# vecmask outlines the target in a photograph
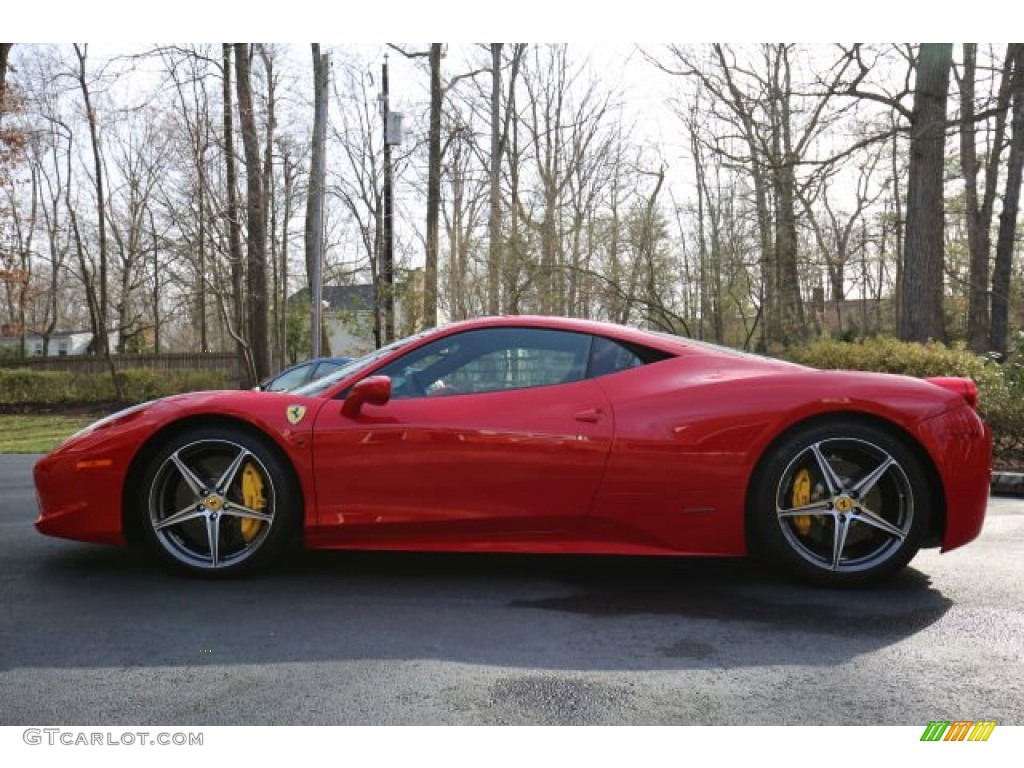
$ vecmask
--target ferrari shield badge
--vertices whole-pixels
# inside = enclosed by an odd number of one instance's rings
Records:
[[[299,405],[291,405],[287,407],[286,415],[288,420],[291,425],[297,425],[304,418],[306,411],[306,407]]]

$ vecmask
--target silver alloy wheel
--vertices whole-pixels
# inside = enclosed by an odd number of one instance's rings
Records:
[[[839,437],[823,439],[806,447],[789,462],[777,485],[774,502],[776,518],[787,543],[796,554],[818,568],[838,573],[862,572],[882,565],[899,551],[910,534],[914,519],[914,500],[913,487],[905,470],[891,454],[874,443],[865,440]]]
[[[242,444],[226,439],[202,439],[182,446],[168,456],[154,474],[148,497],[148,519],[157,542],[174,559],[193,568],[212,570],[232,567],[248,559],[260,549],[273,527],[277,498],[271,474],[260,458]],[[243,494],[242,466],[251,467],[258,474],[263,503],[259,509],[246,506]],[[247,524],[252,534],[246,535]]]

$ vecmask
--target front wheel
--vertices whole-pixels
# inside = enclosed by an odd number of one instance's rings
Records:
[[[778,445],[759,469],[750,487],[749,526],[752,547],[792,572],[816,582],[828,584],[859,584],[876,581],[904,567],[918,551],[928,525],[931,500],[926,474],[919,461],[901,441],[882,429],[853,422],[824,423],[797,431]]]
[[[137,505],[142,529],[148,542],[165,561],[180,569],[200,574],[225,575],[264,564],[278,556],[292,537],[299,515],[294,483],[278,455],[259,440],[244,431],[225,428],[202,428],[174,437],[159,450],[144,474]]]

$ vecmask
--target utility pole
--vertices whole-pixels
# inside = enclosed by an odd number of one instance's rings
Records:
[[[389,131],[390,114],[389,105],[389,83],[387,54],[385,54],[382,69],[382,91],[380,95],[384,145],[384,175],[382,227],[383,231],[380,276],[382,284],[378,291],[378,297],[382,300],[384,311],[384,342],[389,343],[395,339],[394,306],[393,199],[391,144],[394,138]]]

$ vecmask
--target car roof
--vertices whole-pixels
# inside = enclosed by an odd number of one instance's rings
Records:
[[[297,362],[288,368],[283,370],[282,373],[286,371],[306,365],[315,364],[326,362],[343,364],[350,361],[353,358],[341,356],[336,357],[326,357],[312,358]]]
[[[454,322],[437,329],[442,335],[480,328],[504,327],[541,328],[593,334],[647,346],[676,354],[681,352],[687,348],[686,340],[669,334],[650,331],[608,322],[584,319],[534,315],[503,315]]]

